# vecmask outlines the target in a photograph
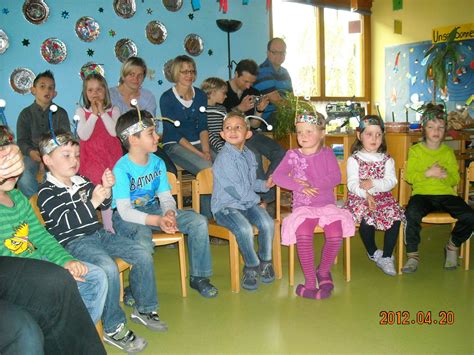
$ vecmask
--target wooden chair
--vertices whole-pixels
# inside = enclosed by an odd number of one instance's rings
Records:
[[[422,223],[431,224],[451,224],[451,229],[453,229],[457,219],[453,218],[448,212],[432,212],[422,218]],[[411,187],[405,179],[406,169],[406,162],[400,170],[399,187],[399,204],[405,207],[407,205],[411,195]],[[469,183],[474,181],[474,164],[472,161],[466,172],[464,192],[464,198],[467,203],[469,199]],[[465,270],[469,270],[470,246],[470,238],[461,246],[460,257],[464,257],[464,266]],[[404,256],[404,238],[399,238],[398,243],[398,273],[401,274],[402,265]],[[402,225],[400,229],[404,231],[405,227]]]
[[[240,292],[240,276],[239,251],[236,239],[234,234],[226,228],[217,224],[213,219],[209,223],[209,235],[217,238],[224,239],[229,241],[229,250],[231,285],[231,290],[236,293]],[[192,198],[193,208],[198,214],[200,211],[200,195],[210,195],[213,191],[213,181],[212,168],[207,168],[198,173],[195,180],[192,181]],[[275,233],[273,243],[273,263],[275,271],[275,277],[279,280],[282,276],[281,252],[280,239],[280,225],[278,220],[275,220]],[[254,227],[254,235],[258,234],[257,228]]]

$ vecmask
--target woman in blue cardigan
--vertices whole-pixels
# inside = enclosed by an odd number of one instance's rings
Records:
[[[167,75],[171,81],[175,84],[172,88],[163,93],[160,99],[160,105],[161,115],[181,122],[178,127],[167,121],[163,121],[163,137],[164,149],[173,162],[195,175],[200,171],[206,168],[211,167],[213,158],[209,144],[209,139],[207,123],[207,114],[200,111],[200,106],[207,107],[207,97],[205,93],[198,88],[193,86],[197,74],[196,65],[193,59],[185,54],[174,58],[167,69]]]

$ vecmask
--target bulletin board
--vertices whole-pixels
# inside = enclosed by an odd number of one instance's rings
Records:
[[[390,121],[393,115],[396,121],[406,121],[406,104],[414,105],[413,99],[418,95],[418,102],[428,102],[432,100],[433,94],[433,85],[431,80],[426,81],[425,76],[427,66],[431,60],[424,60],[425,53],[432,45],[431,41],[425,41],[416,43],[385,47],[385,104],[386,120]],[[457,104],[465,105],[467,100],[474,94],[474,40],[458,41],[462,56],[459,69],[454,76],[448,77],[448,94],[446,98],[441,93],[437,88],[436,102],[446,101],[448,111],[454,110]],[[413,110],[409,114],[409,120],[414,122]],[[473,104],[471,104],[469,113],[473,116]]]

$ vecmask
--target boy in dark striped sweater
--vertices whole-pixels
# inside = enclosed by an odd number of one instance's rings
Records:
[[[77,174],[79,167],[79,144],[70,133],[61,133],[43,138],[39,145],[43,160],[49,171],[46,176],[46,180],[40,187],[38,195],[38,205],[49,232],[76,258],[95,264],[104,270],[108,279],[108,291],[103,314],[104,340],[109,344],[113,345],[126,352],[138,352],[144,349],[147,344],[146,340],[137,336],[127,328],[125,314],[119,304],[119,273],[113,258],[121,258],[133,266],[130,273],[130,283],[133,295],[136,302],[131,317],[132,321],[141,324],[154,331],[167,331],[167,325],[161,321],[157,313],[158,303],[152,255],[140,245],[118,234],[112,234],[104,229],[97,219],[96,208],[109,208],[111,201],[111,189],[115,182],[114,174],[108,168],[104,171],[101,184],[95,186],[87,179]]]

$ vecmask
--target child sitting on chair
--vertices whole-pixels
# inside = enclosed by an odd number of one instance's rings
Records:
[[[120,282],[118,268],[113,258],[121,258],[132,266],[129,278],[135,300],[135,307],[131,314],[131,320],[144,326],[153,331],[167,331],[167,325],[161,321],[157,313],[158,303],[153,260],[151,253],[142,246],[130,240],[119,233],[113,234],[105,229],[98,221],[97,208],[109,208],[111,201],[111,189],[115,182],[114,176],[108,168],[102,173],[101,184],[95,185],[84,177],[77,175],[80,165],[79,142],[68,133],[56,134],[51,133],[40,141],[39,146],[44,163],[49,171],[46,176],[46,180],[40,187],[38,195],[38,205],[49,232],[76,258],[96,265],[106,272],[108,283],[108,290],[103,314],[104,338],[105,342],[127,352],[135,352],[143,350],[147,344],[146,340],[137,336],[127,328],[125,314],[120,305]]]
[[[274,235],[274,222],[265,209],[260,206],[260,198],[255,192],[267,192],[273,185],[271,177],[266,180],[258,180],[256,176],[257,164],[254,153],[245,146],[246,140],[251,137],[252,133],[248,119],[237,112],[230,112],[224,117],[222,130],[220,134],[226,143],[217,156],[213,166],[214,182],[211,203],[211,209],[218,224],[227,228],[236,236],[236,240],[243,257],[245,264],[242,281],[242,288],[249,290],[257,290],[260,280],[265,283],[273,283],[275,276],[272,261],[272,243]],[[252,225],[258,227],[258,256],[254,249],[254,235]]]
[[[295,292],[298,296],[314,299],[329,298],[334,287],[330,269],[341,247],[343,238],[355,235],[355,227],[351,214],[346,210],[337,207],[333,190],[341,181],[341,174],[337,160],[331,148],[323,147],[323,141],[325,134],[325,119],[319,112],[314,115],[305,113],[297,116],[296,121],[296,133],[298,142],[301,148],[289,150],[282,161],[273,174],[273,178],[276,184],[282,187],[293,191],[293,213],[283,221],[282,230],[282,244],[287,245],[296,242],[298,255],[305,278],[305,285],[299,284]],[[321,255],[320,264],[315,271],[314,259],[313,236],[316,225],[324,229],[325,241]]]
[[[446,130],[447,116],[442,105],[434,105],[430,103],[426,106],[422,115],[423,142],[414,145],[409,149],[406,173],[406,181],[412,185],[413,191],[406,210],[407,223],[405,233],[405,241],[408,260],[402,269],[403,273],[412,273],[417,270],[419,262],[418,246],[420,242],[421,219],[430,212],[439,211],[448,212],[452,217],[458,219],[445,248],[445,259],[444,268],[451,270],[456,269],[458,261],[458,249],[471,235],[474,229],[474,211],[454,190],[460,179],[456,158],[452,149],[443,143]]]
[[[178,231],[188,234],[187,241],[189,252],[190,278],[190,286],[206,298],[217,297],[218,291],[209,281],[212,271],[207,219],[203,216],[192,211],[176,209],[176,203],[170,192],[164,161],[152,153],[156,151],[159,137],[156,133],[154,120],[148,111],[131,110],[119,117],[116,127],[117,135],[128,152],[118,161],[113,170],[117,181],[113,189],[113,206],[116,210],[113,215],[114,229],[144,247],[152,254],[154,246],[152,239],[153,230],[172,234]],[[131,296],[126,292],[126,299]]]

